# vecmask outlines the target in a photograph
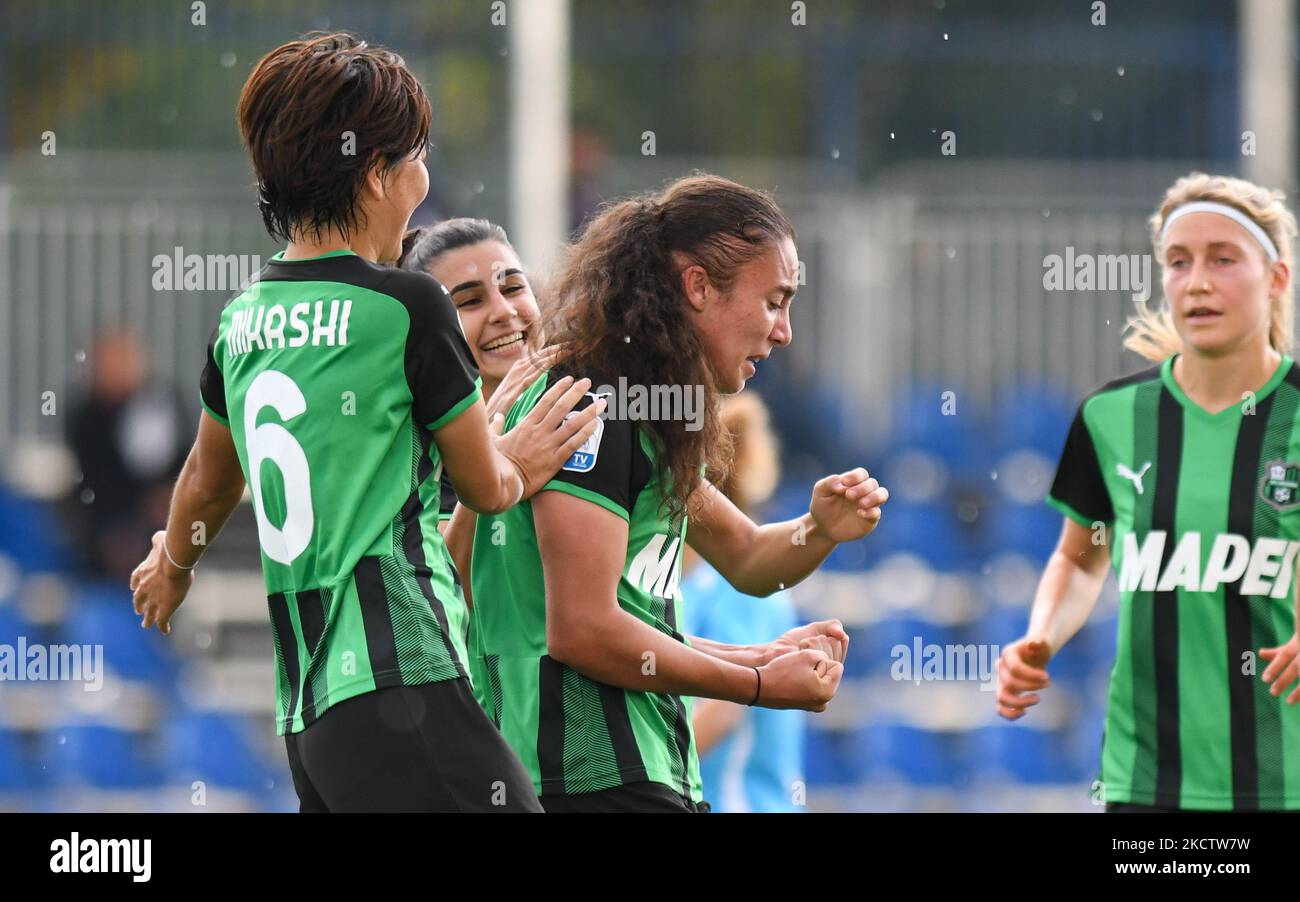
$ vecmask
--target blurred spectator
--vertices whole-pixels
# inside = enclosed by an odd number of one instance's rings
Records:
[[[66,434],[81,473],[81,480],[72,490],[73,532],[85,566],[98,576],[126,579],[148,545],[156,524],[165,521],[171,489],[186,455],[186,418],[175,395],[150,384],[145,351],[137,337],[129,332],[107,332],[98,338],[92,351],[93,380],[90,393],[75,404]]]
[[[609,149],[607,137],[596,129],[579,124],[572,130],[570,142],[570,235],[578,234],[588,219],[601,204],[600,180],[609,162]]]
[[[700,698],[693,701],[693,720],[705,797],[717,812],[790,812],[803,810],[792,802],[796,782],[803,779],[805,715],[802,711],[748,707],[721,700]],[[799,625],[796,610],[787,590],[765,597],[748,596],[731,586],[715,569],[688,548],[684,562],[683,605],[687,633],[726,643],[745,645],[763,643]],[[751,391],[724,399],[721,416],[735,443],[732,469],[717,487],[748,516],[773,494],[780,477],[776,445],[765,404],[758,395]]]

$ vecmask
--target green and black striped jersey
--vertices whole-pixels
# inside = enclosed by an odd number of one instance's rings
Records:
[[[658,782],[695,801],[702,799],[698,762],[691,726],[690,700],[673,694],[629,690],[597,682],[548,656],[544,583],[531,502],[523,502],[500,516],[478,516],[472,562],[474,655],[471,670],[479,697],[529,771],[539,795],[583,794],[638,782]],[[654,448],[648,435],[632,421],[607,419],[542,490],[565,492],[604,508],[629,523],[625,563],[615,594],[621,608],[657,630],[689,644],[678,630],[681,556],[685,544],[686,522],[674,528],[663,509]],[[552,370],[537,379],[512,407],[505,424],[507,431],[523,419],[557,377]],[[576,408],[582,409],[596,397],[589,393]]]
[[[1083,402],[1070,431],[1048,502],[1089,529],[1102,522],[1113,527],[1111,547],[1121,595],[1117,655],[1110,681],[1099,777],[1105,800],[1190,809],[1234,810],[1300,808],[1300,708],[1273,696],[1259,675],[1267,663],[1256,659],[1259,649],[1286,643],[1295,632],[1295,564],[1300,545],[1300,372],[1286,356],[1265,386],[1228,409],[1213,415],[1190,400],[1172,377],[1173,357],[1157,367],[1106,385]]]
[[[481,397],[479,374],[449,296],[432,277],[371,264],[347,250],[308,260],[286,261],[277,253],[254,284],[226,305],[210,344],[200,392],[206,411],[230,429],[255,508],[277,660],[277,728],[280,733],[300,731],[339,701],[379,688],[433,682],[467,675],[464,639],[467,617],[438,528],[441,460],[431,431],[451,421]]]

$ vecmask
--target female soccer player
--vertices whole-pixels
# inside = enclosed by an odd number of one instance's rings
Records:
[[[539,343],[539,308],[526,273],[503,228],[483,219],[455,218],[406,233],[398,265],[403,269],[430,274],[448,289],[482,380],[482,391],[490,422],[499,413],[504,416],[521,392],[545,370],[556,349],[534,353]],[[460,512],[461,528],[449,531],[457,498],[448,476],[443,473],[439,525],[460,573],[467,573],[475,513],[462,505]]]
[[[1151,221],[1154,249],[1163,269],[1165,304],[1157,313],[1141,304],[1124,344],[1160,366],[1107,384],[1084,401],[1070,431],[1048,501],[1065,515],[1062,535],[1040,581],[1026,636],[1004,650],[999,666],[998,711],[1010,720],[1021,717],[1050,683],[1044,664],[1084,623],[1098,596],[1108,563],[1114,558],[1121,596],[1117,657],[1110,683],[1099,781],[1109,811],[1300,809],[1300,709],[1283,704],[1279,694],[1297,678],[1294,601],[1296,555],[1300,548],[1300,374],[1288,353],[1293,345],[1291,274],[1296,223],[1281,194],[1238,179],[1193,173],[1171,186]],[[1257,681],[1255,654],[1271,662]]]
[[[503,228],[484,219],[454,218],[406,233],[398,266],[408,270],[427,273],[447,287],[482,379],[482,391],[490,423],[504,417],[520,394],[547,368],[556,348],[533,353],[539,342],[539,308],[524,269]],[[472,590],[461,574],[469,574],[476,512],[459,503],[448,473],[443,473],[440,486],[439,528],[451,561],[455,588],[468,608],[472,605]],[[471,619],[466,639],[469,649],[469,669],[473,691],[484,709],[490,709],[488,682]]]
[[[448,287],[482,376],[483,392],[490,418],[509,411],[515,400],[548,366],[560,349],[553,346],[533,354],[532,349],[541,342],[538,305],[518,257],[502,228],[487,221],[459,218],[410,232],[404,239],[401,267],[429,273]],[[440,527],[459,574],[470,573],[476,512],[456,503],[455,491],[444,475]],[[471,673],[475,694],[487,710],[496,711],[492,697],[492,676],[485,670],[477,633],[472,629],[469,636]],[[473,605],[472,587],[463,585],[466,603]],[[755,603],[755,607],[777,604],[775,597]],[[771,633],[775,635],[798,626],[792,622]]]
[[[191,584],[204,536],[215,536],[249,484],[254,505],[276,650],[277,716],[302,810],[538,810],[527,775],[472,696],[467,677],[463,604],[456,595],[436,524],[438,473],[445,464],[464,503],[483,512],[501,512],[533,492],[595,428],[595,415],[576,414],[560,425],[587,385],[558,383],[526,430],[493,441],[481,396],[479,374],[444,288],[425,275],[392,269],[407,222],[429,187],[423,157],[430,121],[429,101],[398,55],[343,34],[330,34],[284,44],[261,60],[243,88],[236,116],[258,180],[259,205],[269,233],[288,242],[252,286],[228,303],[210,342],[200,390],[206,414],[173,496],[168,525],[131,579],[136,611],[164,632]]]
[[[747,594],[766,595],[806,578],[838,543],[864,537],[877,524],[887,492],[861,468],[817,482],[808,515],[759,528],[704,479],[701,471],[720,472],[729,452],[716,412],[721,395],[739,392],[762,359],[791,340],[789,309],[799,272],[791,225],[767,195],[714,176],[680,179],[661,194],[614,204],[593,219],[567,256],[543,330],[560,348],[554,366],[522,395],[507,417],[507,430],[561,373],[582,374],[626,392],[590,439],[534,498],[502,516],[478,517],[471,570],[474,616],[495,719],[526,765],[547,811],[698,810],[703,799],[686,695],[780,708],[823,709],[838,687],[847,637],[838,621],[810,624],[762,645],[736,646],[685,637],[678,631],[680,556],[690,520],[689,541],[727,580]],[[691,396],[697,386],[700,409],[634,410],[632,393]]]

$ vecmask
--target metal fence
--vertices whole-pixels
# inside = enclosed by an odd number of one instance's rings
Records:
[[[0,187],[0,386],[0,445],[23,439],[56,440],[62,433],[62,411],[89,379],[91,346],[96,336],[109,329],[130,328],[149,350],[151,370],[160,381],[192,390],[203,361],[206,341],[228,292],[154,290],[154,258],[159,255],[173,256],[175,247],[198,253],[268,255],[273,252],[248,198],[237,191],[224,196],[198,195],[165,198],[110,190],[92,192],[79,187],[30,195],[10,185]]]
[[[1043,288],[1044,260],[1051,254],[1149,254],[1144,221],[1174,167],[1165,167],[1159,178],[1143,176],[1141,190],[1050,196],[1038,188],[986,193],[974,201],[946,186],[914,180],[866,189],[817,191],[813,180],[779,189],[778,198],[798,229],[806,280],[793,314],[796,341],[786,355],[799,379],[837,397],[848,439],[865,444],[890,426],[890,408],[900,393],[916,385],[937,386],[986,407],[1020,383],[1051,385],[1077,395],[1141,363],[1120,348],[1120,330],[1133,304],[1127,290],[1048,291]],[[235,175],[230,192],[170,193],[66,185],[34,191],[0,184],[0,431],[0,444],[22,439],[57,440],[62,425],[49,412],[47,391],[63,406],[88,376],[90,344],[107,328],[130,326],[145,340],[156,376],[192,396],[206,340],[230,291],[158,291],[151,285],[155,256],[185,253],[259,255],[264,260],[277,249],[263,232],[249,191]],[[962,176],[954,163],[951,178],[975,191],[992,183],[976,168]],[[1159,270],[1152,263],[1149,278],[1158,284]]]
[[[1017,188],[1016,166],[952,166],[943,181],[885,179],[865,192],[781,199],[799,231],[799,252],[807,267],[807,284],[793,314],[796,337],[790,351],[801,377],[829,391],[839,406],[839,427],[855,445],[872,447],[893,424],[899,401],[919,386],[953,393],[963,402],[987,412],[1027,385],[1080,397],[1107,380],[1145,365],[1121,347],[1121,332],[1134,307],[1132,286],[1047,291],[1043,284],[1048,257],[1099,262],[1120,254],[1137,264],[1153,303],[1158,301],[1160,272],[1151,255],[1145,220],[1178,166],[1142,167],[1119,174],[1090,173],[1081,184],[1102,186],[1101,192],[1061,192],[1069,167],[1043,167]]]

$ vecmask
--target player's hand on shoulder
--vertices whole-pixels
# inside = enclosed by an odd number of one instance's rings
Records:
[[[1016,720],[1023,716],[1030,707],[1037,704],[1040,698],[1035,692],[1050,686],[1050,677],[1045,669],[1052,652],[1048,643],[1040,638],[1023,637],[1004,648],[998,662],[997,710],[1000,715],[1009,720]]]
[[[856,540],[868,535],[880,522],[883,504],[889,499],[889,492],[862,467],[844,473],[827,476],[816,483],[813,490],[809,511],[818,527],[826,537],[837,543]]]
[[[607,406],[604,397],[569,417],[592,384],[589,378],[576,380],[566,376],[549,389],[527,415],[508,433],[502,435],[503,419],[499,413],[490,423],[497,449],[513,464],[523,484],[522,500],[529,498],[541,489],[563,464],[596,431],[599,416]]]
[[[512,365],[486,405],[489,423],[493,421],[498,413],[504,417],[522,394],[542,373],[551,367],[562,349],[561,344],[544,348],[536,352],[527,349],[523,356]]]

